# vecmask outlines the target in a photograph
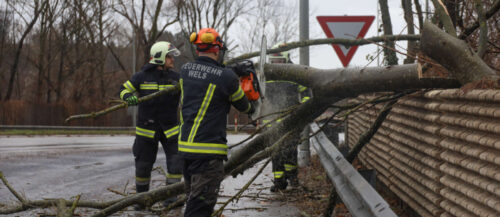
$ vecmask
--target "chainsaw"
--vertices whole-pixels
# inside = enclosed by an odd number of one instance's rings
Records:
[[[265,35],[262,38],[260,59],[259,62],[259,70],[255,70],[253,62],[249,60],[240,61],[229,66],[240,78],[240,86],[245,94],[245,95],[255,109],[255,112],[249,117],[253,120],[260,116],[261,111],[262,99],[263,101],[265,91],[265,87],[264,64],[265,64],[267,48]]]

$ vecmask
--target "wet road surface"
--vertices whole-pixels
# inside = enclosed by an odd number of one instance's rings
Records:
[[[46,198],[69,198],[81,194],[81,200],[108,200],[123,197],[108,190],[112,189],[120,192],[131,193],[135,192],[133,155],[131,149],[134,138],[133,136],[50,136],[28,137],[9,137],[0,137],[0,169],[13,187],[27,198],[33,200],[38,200]],[[272,184],[271,165],[270,163],[263,172],[243,195],[240,200],[229,204],[223,214],[228,217],[235,216],[300,216],[298,209],[274,199],[275,194],[268,191]],[[228,177],[222,183],[218,203],[224,202],[241,189],[264,163],[260,162],[254,167],[236,178]],[[0,204],[11,205],[17,200],[0,182]],[[164,185],[165,179],[158,169],[152,173],[152,189]],[[51,209],[36,209],[13,215],[17,216],[35,216],[45,213],[54,213]],[[147,212],[134,212],[130,207],[125,211],[118,213],[112,216],[155,216]],[[160,149],[155,166],[165,168],[165,157],[162,150]],[[248,135],[238,134],[236,135],[228,135],[229,144],[237,143]],[[91,209],[77,209],[77,213],[87,216],[96,211]],[[169,212],[168,216],[182,216],[182,209],[178,208]],[[215,209],[219,209],[219,203]]]

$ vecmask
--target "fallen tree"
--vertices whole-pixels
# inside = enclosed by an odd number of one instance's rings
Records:
[[[365,93],[385,91],[398,91],[410,89],[435,88],[457,88],[462,84],[477,81],[475,76],[468,75],[477,71],[459,70],[455,71],[450,70],[456,78],[461,78],[460,83],[452,79],[439,77],[427,78],[421,76],[424,69],[418,64],[414,64],[398,66],[357,68],[325,70],[316,69],[308,66],[294,65],[265,64],[266,77],[270,79],[281,79],[290,80],[312,88],[315,97],[293,110],[289,116],[265,132],[257,136],[239,149],[233,152],[225,165],[226,176],[231,174],[238,166],[247,161],[257,153],[269,146],[274,144],[288,132],[302,128],[320,115],[332,104],[342,99]],[[115,201],[100,203],[107,205],[101,210],[93,216],[107,216],[136,203],[152,204],[183,192],[183,183],[178,183],[147,192],[129,196]],[[5,208],[0,210],[0,214],[11,214],[4,210],[17,211],[25,210],[42,205],[41,201],[30,201],[25,199],[20,200],[22,204],[16,208]],[[448,37],[442,36],[439,31],[433,31],[432,27],[424,28],[424,34],[428,34],[437,41],[449,41]],[[449,69],[455,69],[457,62],[435,58],[439,64],[443,60],[443,65]],[[490,69],[484,69],[483,77],[493,76]],[[472,59],[470,64],[481,65],[482,59]],[[79,201],[77,207],[91,202]],[[74,201],[65,201],[67,206],[73,205]],[[434,50],[448,49],[437,46]],[[455,52],[468,52],[468,50],[458,50]],[[483,70],[481,67],[476,70]],[[249,163],[248,167],[254,164]]]

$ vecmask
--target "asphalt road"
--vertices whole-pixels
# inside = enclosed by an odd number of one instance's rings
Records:
[[[39,137],[0,137],[0,169],[13,187],[27,198],[33,200],[38,200],[46,198],[69,198],[81,194],[81,200],[107,200],[122,197],[108,190],[113,189],[121,192],[130,193],[135,192],[134,179],[134,166],[131,148],[134,138],[133,136],[41,136]],[[273,200],[273,194],[268,191],[271,184],[271,165],[269,164],[255,182],[238,202],[230,204],[224,212],[224,216],[300,216],[298,211],[295,207]],[[235,179],[229,177],[222,183],[220,192],[219,203],[225,201],[239,190],[255,173],[263,163],[262,162]],[[0,204],[7,205],[12,205],[17,199],[0,183]],[[154,171],[152,177],[152,189],[164,185],[165,177],[158,171]],[[36,209],[17,214],[14,216],[34,216],[46,213],[54,213],[52,209]],[[116,216],[149,216],[152,214],[145,212],[137,213],[130,208],[123,212],[117,213]],[[164,152],[160,149],[155,167],[160,166],[166,169]],[[235,143],[247,137],[247,135],[239,134],[228,136],[229,143]],[[84,216],[89,215],[96,211],[91,209],[81,209],[77,211]],[[182,209],[170,211],[169,216],[182,216]]]

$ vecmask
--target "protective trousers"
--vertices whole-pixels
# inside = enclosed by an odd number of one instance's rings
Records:
[[[297,133],[297,135],[291,135],[291,138],[285,141],[285,147],[277,151],[279,152],[272,157],[272,168],[274,179],[274,184],[279,187],[286,187],[286,180],[296,181],[298,172],[297,167],[297,157],[298,153],[297,149],[300,138],[300,134]]]
[[[182,158],[177,154],[178,148],[177,136],[173,136],[167,139],[159,126],[158,128],[154,133],[154,137],[150,138],[143,136],[137,134],[133,147],[133,152],[135,159],[136,189],[138,193],[148,191],[151,178],[151,173],[154,163],[155,163],[158,150],[158,141],[161,143],[166,156],[167,176],[167,185],[180,181],[182,177]]]
[[[183,172],[185,183],[185,191],[188,198],[187,201],[184,216],[187,217],[206,217],[211,215],[216,204],[220,185],[224,177],[224,168],[222,159],[184,159]]]

